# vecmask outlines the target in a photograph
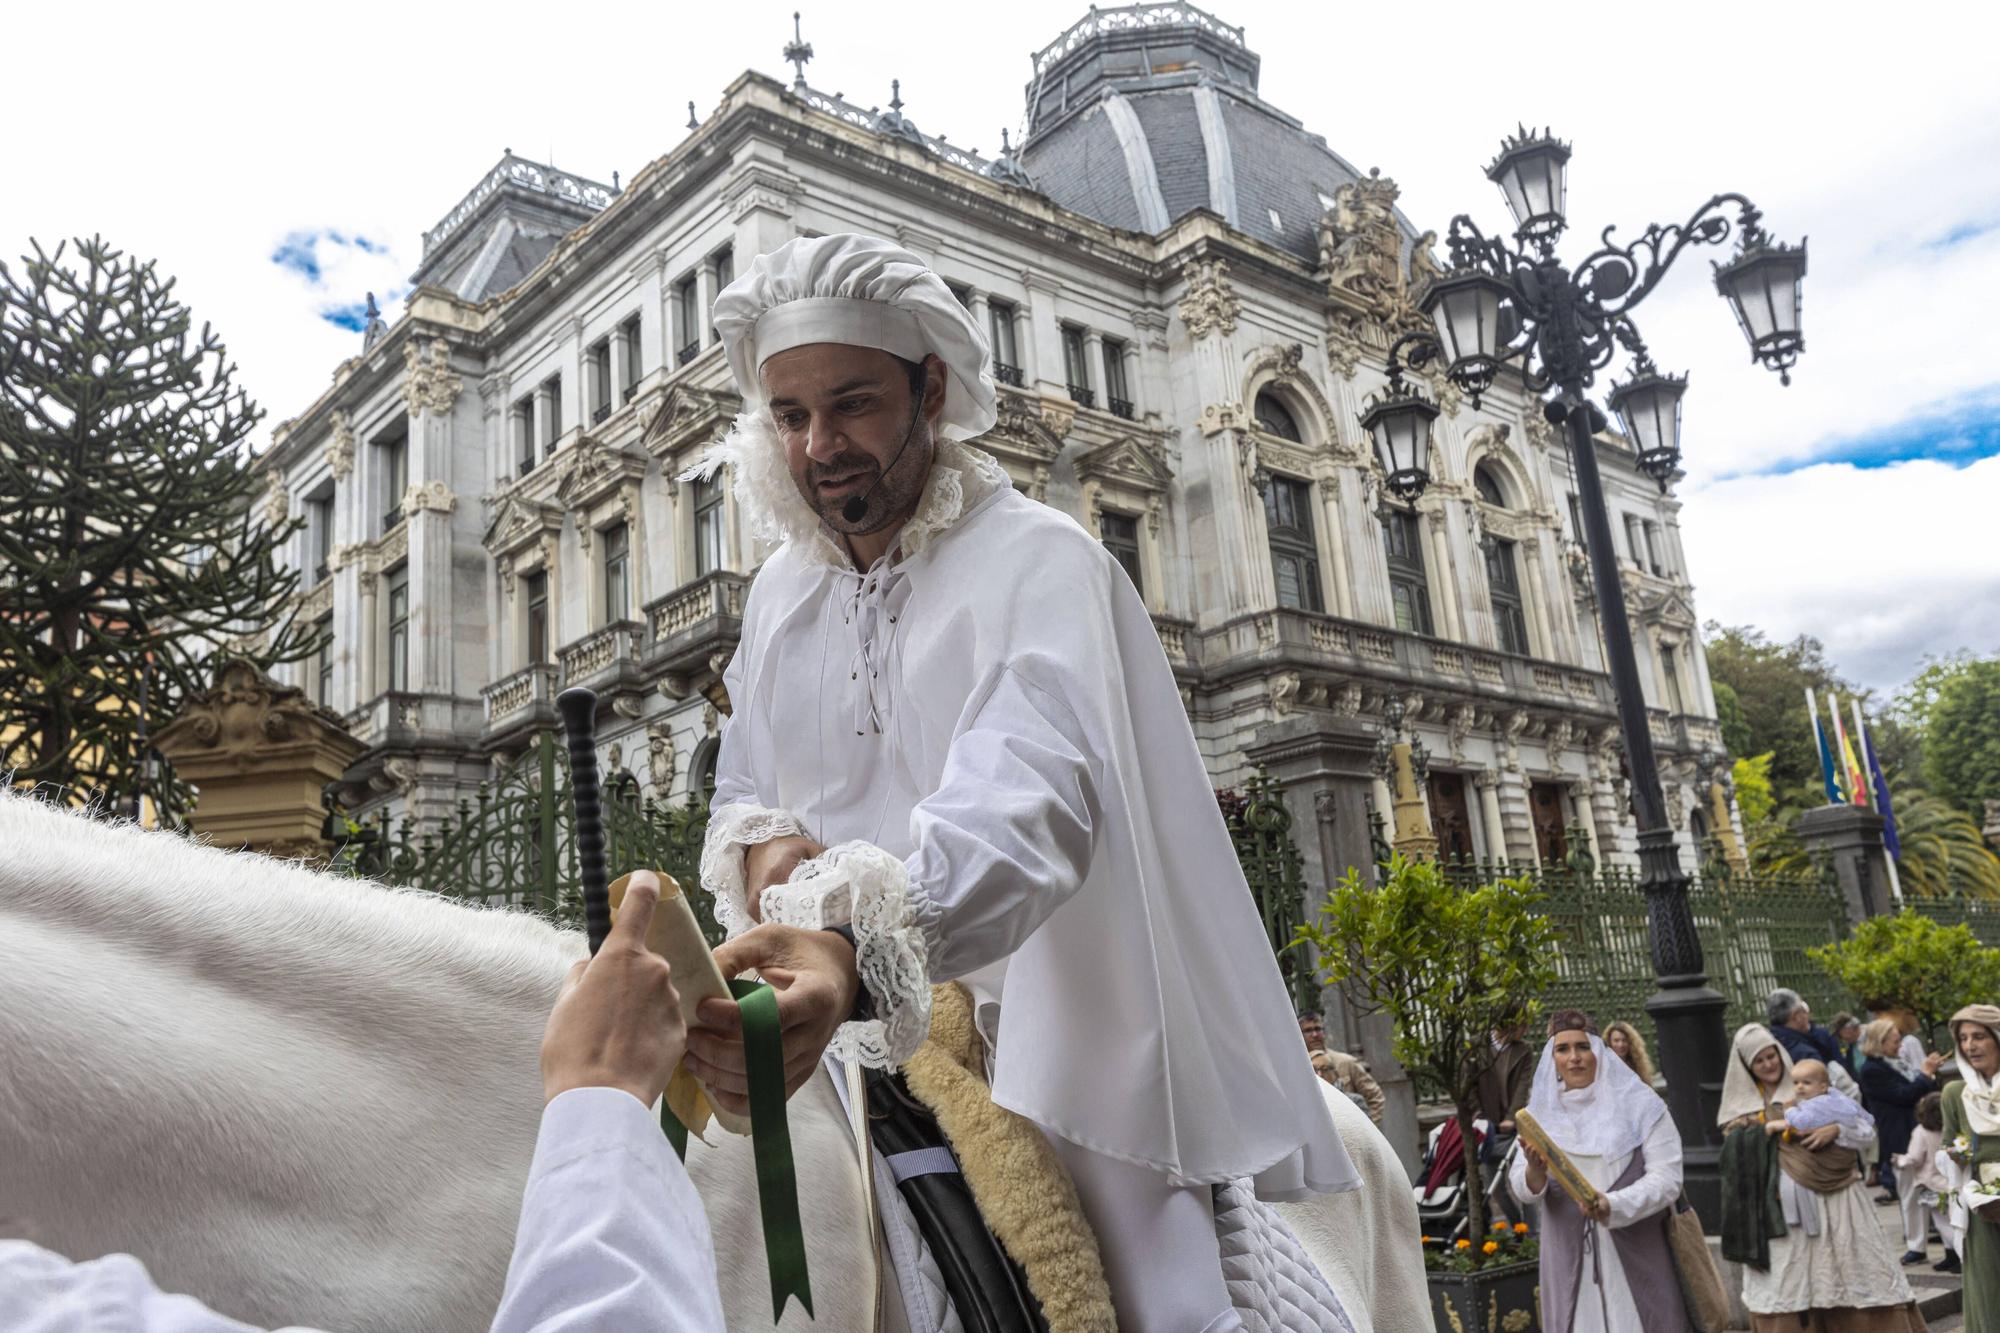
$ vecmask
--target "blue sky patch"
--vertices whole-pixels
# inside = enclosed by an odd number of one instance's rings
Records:
[[[1861,469],[1881,468],[1916,460],[1933,460],[1958,468],[2000,453],[2000,385],[1992,385],[1916,414],[1882,429],[1829,441],[1809,456],[1780,462],[1744,475],[1778,476],[1821,464],[1845,464]]]
[[[312,284],[319,284],[324,276],[319,251],[322,244],[352,249],[371,256],[385,256],[389,253],[388,246],[359,235],[349,235],[330,228],[316,231],[298,231],[288,234],[270,256],[271,262],[298,274]]]

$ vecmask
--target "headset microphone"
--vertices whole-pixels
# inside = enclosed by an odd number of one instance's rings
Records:
[[[918,394],[905,437],[891,461],[878,476],[877,480],[863,493],[849,498],[843,505],[841,512],[843,520],[850,525],[858,525],[866,519],[873,495],[886,478],[887,473],[897,465],[911,440],[923,407],[923,396]]]

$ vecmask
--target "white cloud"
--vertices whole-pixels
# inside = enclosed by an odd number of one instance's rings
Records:
[[[1982,0],[1882,9],[1853,2],[1660,10],[1558,0],[1519,13],[1461,0],[1423,7],[1213,0],[1262,58],[1262,93],[1359,166],[1394,176],[1416,225],[1440,229],[1459,210],[1499,227],[1505,211],[1482,169],[1516,121],[1550,124],[1572,141],[1570,258],[1578,258],[1603,225],[1678,220],[1718,190],[1747,191],[1780,238],[1812,237],[1805,311],[1808,351],[1789,390],[1751,363],[1701,255],[1684,259],[1639,318],[1662,366],[1689,371],[1687,521],[1705,612],[1840,637],[1831,623],[1803,623],[1812,603],[1724,553],[1746,550],[1735,521],[1786,527],[1811,493],[1834,507],[1895,497],[1885,519],[1917,549],[1945,541],[1919,487],[1888,483],[1884,474],[1713,484],[1717,477],[1811,457],[1993,385],[1994,310],[2000,306],[2000,228],[1946,248],[1927,243],[1958,229],[2000,219],[2000,90],[1989,70],[2000,14]],[[41,123],[9,138],[9,189],[0,192],[0,253],[96,230],[181,278],[180,294],[229,341],[247,386],[278,421],[306,407],[360,338],[321,319],[324,307],[398,285],[419,263],[422,236],[508,147],[596,179],[631,175],[682,139],[689,99],[705,114],[745,68],[784,78],[793,3],[557,10],[522,0],[494,0],[470,23],[459,5],[350,0],[336,10],[112,2],[81,33],[58,7],[14,6],[3,30],[15,60],[9,90]],[[828,0],[805,7],[811,83],[869,106],[900,77],[909,115],[926,130],[987,150],[1021,121],[1031,53],[1085,15],[1084,0],[1034,0],[889,13],[865,0]],[[285,236],[326,231],[384,241],[388,257],[348,254],[311,285],[269,260]],[[1966,641],[1943,581],[1911,577],[1893,600],[1933,608],[1907,642],[1907,660]],[[1997,498],[1990,471],[1975,468],[1941,483],[1954,496]]]

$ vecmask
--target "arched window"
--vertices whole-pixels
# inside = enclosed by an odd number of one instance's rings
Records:
[[[715,793],[720,744],[718,739],[711,738],[702,742],[692,757],[689,772],[690,798],[706,806],[711,802]]]
[[[1474,470],[1474,487],[1480,499],[1495,508],[1506,508],[1507,504],[1504,491],[1497,476],[1489,465],[1481,463]]]
[[[1289,441],[1303,443],[1302,434],[1295,418],[1287,407],[1271,391],[1265,390],[1258,393],[1254,402],[1254,416],[1257,427],[1264,432]]]

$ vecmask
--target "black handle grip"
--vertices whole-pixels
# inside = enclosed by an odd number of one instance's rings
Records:
[[[570,759],[579,876],[590,952],[595,955],[609,932],[612,921],[607,889],[608,884],[596,748],[596,695],[590,688],[571,687],[558,695],[555,702],[564,726]]]

